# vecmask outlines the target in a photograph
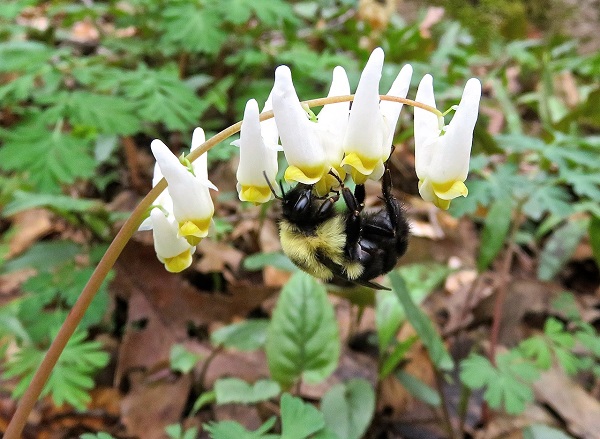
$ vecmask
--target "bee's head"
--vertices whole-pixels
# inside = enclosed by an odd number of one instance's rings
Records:
[[[286,193],[282,191],[282,195],[281,199],[282,203],[282,213],[283,217],[293,222],[298,223],[310,221],[313,215],[314,209],[314,197],[312,191],[313,186],[300,183]]]

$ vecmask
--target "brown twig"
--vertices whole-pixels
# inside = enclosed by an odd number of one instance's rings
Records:
[[[68,315],[35,373],[27,389],[20,400],[16,410],[5,431],[4,439],[18,439],[36,402],[67,343],[79,324],[99,288],[129,240],[137,230],[157,196],[168,186],[163,178],[140,202],[122,226],[99,263]],[[192,161],[232,135],[240,131],[241,127],[241,121],[220,132],[207,141],[189,155],[188,159]],[[342,102],[353,101],[354,95],[329,97],[302,102],[310,107]],[[421,108],[431,112],[441,117],[441,111],[427,105],[407,99],[383,95],[381,99],[405,104]],[[273,111],[268,111],[260,115],[261,121],[273,118]]]

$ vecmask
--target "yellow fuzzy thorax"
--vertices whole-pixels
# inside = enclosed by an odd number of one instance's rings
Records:
[[[285,220],[280,223],[280,238],[283,251],[293,262],[305,271],[317,278],[325,280],[329,280],[333,278],[333,272],[317,259],[317,253],[339,265],[344,265],[344,248],[346,240],[345,226],[343,217],[337,216],[326,221],[319,225],[313,234],[303,234],[299,228]]]

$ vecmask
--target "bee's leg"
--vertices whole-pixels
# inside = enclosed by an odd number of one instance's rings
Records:
[[[338,201],[340,197],[339,193],[336,193],[336,194],[327,198],[321,205],[317,211],[317,217],[320,218],[325,218],[329,216],[331,211],[334,209],[334,204]]]

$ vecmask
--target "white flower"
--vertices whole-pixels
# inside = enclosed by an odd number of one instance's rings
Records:
[[[286,66],[279,66],[275,72],[275,81],[272,93],[272,100],[274,115],[284,153],[289,165],[285,172],[284,177],[287,181],[296,181],[307,184],[312,184],[316,183],[329,172],[330,167],[314,126],[309,120],[306,112],[301,105],[293,85],[290,69]]]
[[[170,220],[159,208],[153,208],[149,217],[152,225],[155,251],[159,260],[164,264],[167,271],[175,273],[180,272],[189,267],[192,262],[192,255],[196,246],[191,246],[186,239],[182,237],[178,237],[178,227],[174,220]]]
[[[341,164],[344,155],[343,142],[347,127],[350,107],[350,101],[324,105],[318,115],[318,120],[316,126],[316,131],[325,154],[328,166],[336,172],[341,180],[344,180],[346,174]],[[350,95],[350,86],[346,72],[343,67],[337,66],[334,70],[328,97]],[[338,181],[331,175],[327,174],[319,182],[316,189],[319,194],[324,194],[328,193],[330,188],[338,185]]]
[[[460,103],[450,124],[445,127],[445,131],[440,130],[437,116],[428,111],[416,107],[414,114],[415,160],[416,173],[419,179],[419,192],[424,200],[432,202],[441,209],[448,209],[451,200],[459,196],[467,196],[468,190],[464,183],[468,173],[474,128],[478,115],[479,104],[481,93],[481,85],[479,79],[473,78],[466,83]],[[433,78],[427,74],[420,82],[415,101],[436,107],[433,89]]]
[[[193,173],[174,155],[162,141],[154,140],[151,144],[151,148],[162,173],[167,181],[169,194],[173,202],[173,212],[178,225],[178,236],[183,237],[192,245],[198,244],[202,238],[207,237],[214,211],[214,206],[209,193],[209,188],[216,188],[207,178],[207,171],[206,154],[198,158],[192,166]],[[196,148],[204,141],[204,133],[200,128],[194,131],[192,148]]]
[[[348,126],[343,144],[345,156],[341,164],[351,173],[353,180],[357,183],[362,184],[369,178],[375,180],[380,179],[384,171],[384,162],[389,158],[395,127],[403,104],[384,101],[380,105],[379,90],[379,84],[383,67],[384,53],[381,48],[376,48],[372,53],[361,75],[349,116]],[[406,97],[412,74],[412,67],[407,65],[401,71],[394,82],[388,94],[402,98]]]
[[[163,190],[158,196],[153,204],[153,206],[159,207],[164,211],[167,216],[173,216],[173,203],[171,198],[167,190]],[[153,176],[152,183],[152,187],[156,186],[160,180],[162,180],[163,176],[160,170],[158,163],[155,163]],[[153,226],[149,215],[141,224],[138,229],[140,231],[152,230]]]
[[[239,144],[240,150],[240,160],[236,175],[238,180],[237,187],[239,198],[243,201],[250,201],[256,203],[263,203],[272,199],[273,195],[266,179],[274,186],[278,169],[276,143],[277,139],[277,130],[274,135],[270,126],[266,126],[267,134],[271,136],[269,140],[271,145],[267,146],[261,131],[261,124],[259,120],[259,111],[257,101],[252,99],[247,102],[241,127]]]

